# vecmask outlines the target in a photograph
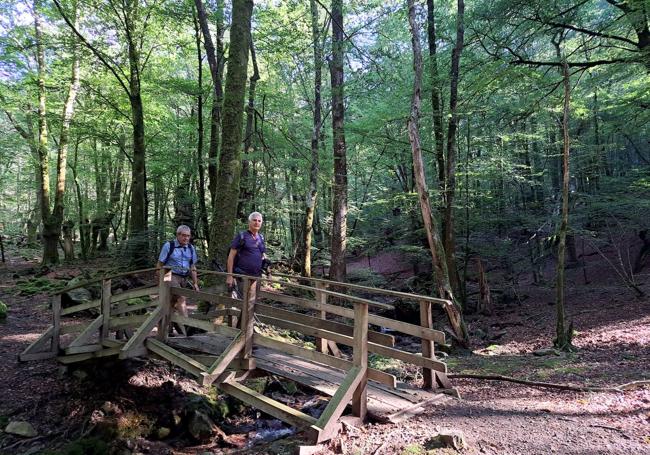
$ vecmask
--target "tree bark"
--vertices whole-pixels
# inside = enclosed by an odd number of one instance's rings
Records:
[[[450,86],[449,119],[447,137],[446,175],[445,194],[445,217],[443,233],[446,258],[450,281],[454,292],[458,293],[460,289],[460,281],[456,264],[455,249],[456,245],[455,234],[454,204],[456,184],[456,164],[457,146],[456,135],[458,123],[457,107],[458,95],[459,65],[464,43],[464,0],[457,0],[456,39],[456,43],[452,55],[450,74]]]
[[[556,338],[553,343],[557,348],[568,351],[571,347],[571,327],[567,328],[565,318],[565,262],[566,240],[568,225],[569,187],[570,172],[569,169],[569,154],[570,150],[569,125],[570,91],[570,79],[568,70],[568,66],[565,61],[563,67],[564,89],[564,100],[562,126],[563,138],[563,143],[562,202],[561,221],[558,234],[559,239],[558,244],[558,256],[556,280]]]
[[[344,53],[343,6],[342,0],[332,0],[331,8],[332,28],[332,56],[330,64],[330,69],[332,100],[332,111],[334,178],[332,209],[333,215],[331,239],[331,264],[329,272],[330,279],[337,281],[346,281],[346,263],[345,258],[347,238],[347,194],[348,188],[346,147],[344,127],[344,71],[343,67]]]
[[[223,60],[223,48],[222,39],[224,31],[223,22],[223,0],[217,0],[217,45],[216,52],[209,29],[206,11],[202,0],[195,0],[196,9],[201,30],[204,40],[204,44],[209,65],[211,77],[213,82],[213,102],[211,112],[211,132],[208,159],[209,189],[213,206],[217,193],[219,150],[219,142],[222,117],[221,105],[223,98],[222,78]]]
[[[321,97],[322,81],[322,50],[318,6],[315,0],[310,0],[314,71],[314,87],[313,122],[311,140],[311,159],[309,187],[306,197],[306,210],[303,230],[301,272],[304,277],[311,277],[311,253],[313,233],[313,226],[318,190],[319,156],[319,142],[321,134],[322,118],[322,101]]]
[[[237,198],[238,200],[241,168],[242,138],[243,117],[249,49],[249,41],[251,34],[251,19],[253,4],[253,0],[233,0],[232,26],[230,31],[231,41],[229,52],[225,94],[224,95],[222,148],[220,157],[217,184],[217,196],[213,209],[213,218],[211,226],[211,235],[210,256],[225,264],[226,253],[236,226]]]
[[[204,131],[203,118],[203,59],[201,50],[200,29],[200,25],[195,10],[193,13],[195,32],[195,37],[197,52],[198,88],[197,103],[197,152],[199,203],[199,217],[201,229],[206,242],[209,246],[209,229],[207,209],[205,201],[206,194],[205,187],[205,170],[203,162]],[[196,235],[202,235],[197,232]]]
[[[432,260],[433,272],[438,296],[452,303],[444,306],[454,333],[460,344],[464,346],[469,346],[469,338],[465,324],[462,317],[462,309],[456,299],[449,280],[445,258],[445,249],[439,235],[435,220],[432,213],[422,158],[419,129],[418,123],[420,114],[421,96],[422,66],[421,48],[419,38],[419,28],[417,24],[414,0],[408,0],[408,15],[413,53],[414,83],[410,115],[407,124],[408,134],[413,156],[414,176],[418,193],[420,206]]]
[[[432,92],[431,96],[433,115],[433,125],[438,176],[438,183],[441,194],[444,194],[445,182],[444,132],[443,129],[443,107],[440,76],[438,71],[436,38],[435,19],[435,11],[434,0],[427,0],[427,31],[430,62],[430,74],[432,86]]]

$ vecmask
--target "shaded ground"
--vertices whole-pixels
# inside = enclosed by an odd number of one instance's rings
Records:
[[[454,380],[464,400],[451,400],[399,425],[372,424],[360,429],[349,428],[340,438],[321,448],[320,454],[426,454],[429,439],[443,428],[458,429],[464,431],[469,447],[462,453],[473,454],[650,454],[650,388],[642,388],[624,393],[582,393],[541,390],[508,383],[467,380]],[[523,274],[517,281],[517,299],[496,303],[496,315],[468,317],[468,324],[473,337],[473,355],[448,358],[450,372],[512,375],[521,378],[586,385],[613,385],[641,379],[650,379],[650,302],[637,299],[617,282],[613,274],[591,257],[585,269],[569,269],[568,290],[569,309],[577,332],[574,341],[578,352],[562,355],[534,356],[532,351],[550,346],[554,328],[554,297],[552,285],[534,285]],[[47,296],[43,292],[33,296],[17,295],[15,274],[34,266],[35,262],[10,256],[11,262],[0,269],[0,299],[10,306],[8,321],[0,325],[0,343],[2,398],[0,402],[0,420],[28,420],[40,433],[35,438],[24,440],[0,433],[0,454],[41,453],[45,449],[60,449],[66,442],[88,433],[92,414],[108,401],[117,403],[120,407],[174,409],[182,396],[201,392],[194,382],[163,362],[99,365],[88,373],[61,372],[55,361],[17,363],[16,355],[44,331],[50,322]],[[120,449],[124,453],[291,453],[291,448],[299,443],[295,438],[242,450],[217,444],[193,445],[174,433],[162,442],[135,439]],[[370,264],[388,270],[399,258],[379,255]],[[489,277],[493,288],[505,289],[510,281],[495,272]],[[455,453],[448,449],[432,449],[429,453]],[[638,282],[649,281],[647,272]],[[408,269],[408,264],[400,263],[399,269]],[[359,261],[367,267],[367,257]],[[585,283],[584,274],[593,281]],[[550,268],[545,275],[553,276]]]

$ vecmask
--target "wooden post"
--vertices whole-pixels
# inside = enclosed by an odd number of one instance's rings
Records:
[[[53,328],[51,346],[51,351],[54,355],[58,355],[59,345],[60,326],[61,312],[61,296],[62,295],[58,294],[53,297],[52,301],[53,323]]]
[[[352,397],[352,411],[353,415],[363,420],[366,416],[367,410],[367,375],[368,353],[368,304],[354,302],[354,327],[353,366],[360,368],[362,377]]]
[[[242,282],[243,290],[243,298],[241,315],[240,320],[240,328],[245,338],[244,348],[243,348],[239,357],[244,360],[243,365],[248,362],[250,370],[250,359],[252,358],[252,354],[254,327],[254,311],[257,293],[257,288],[260,284],[259,280],[251,282],[251,279],[245,277]]]
[[[320,303],[327,304],[327,294],[321,291],[326,288],[326,284],[319,281],[316,284],[317,291],[316,292],[316,301]],[[328,352],[328,340],[321,338],[316,338],[316,347],[319,352],[327,354]],[[322,310],[320,312],[320,319],[326,319],[326,311]]]
[[[110,311],[112,291],[111,290],[111,279],[106,279],[102,281],[101,309],[103,320],[102,326],[100,334],[100,343],[108,338],[110,323]]]
[[[171,300],[171,284],[172,274],[171,269],[164,268],[160,270],[158,287],[159,301],[159,307],[161,307],[163,315],[158,324],[156,339],[165,342],[167,339],[171,322],[172,307]]]
[[[420,326],[431,329],[433,324],[432,319],[432,313],[431,302],[427,300],[420,300]],[[423,380],[424,382],[423,387],[428,389],[436,388],[435,374],[431,369],[423,367]],[[422,356],[426,358],[435,358],[433,341],[422,338],[421,340],[422,344]]]

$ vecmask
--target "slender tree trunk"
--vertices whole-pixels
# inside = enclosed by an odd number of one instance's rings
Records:
[[[303,245],[301,249],[303,254],[301,263],[302,267],[301,274],[306,277],[311,277],[312,273],[311,268],[311,254],[314,217],[316,205],[318,189],[319,157],[319,142],[321,134],[322,118],[322,102],[321,98],[322,80],[322,51],[318,6],[315,0],[310,0],[312,34],[314,66],[314,92],[313,115],[313,123],[311,141],[311,161],[309,185],[309,189],[306,197],[306,210],[303,231]]]
[[[222,39],[224,31],[223,22],[223,0],[217,0],[217,47],[216,52],[209,29],[207,15],[202,0],[195,0],[195,4],[202,33],[211,75],[213,83],[213,102],[211,112],[211,131],[209,151],[208,155],[209,159],[208,164],[209,188],[212,204],[214,205],[217,192],[219,149],[219,139],[222,119],[221,118],[221,105],[223,97],[223,91],[222,87],[223,49]]]
[[[249,92],[248,105],[246,109],[246,123],[244,137],[244,158],[242,161],[242,166],[240,186],[240,194],[238,204],[238,218],[242,220],[246,220],[248,210],[254,208],[253,202],[255,181],[252,176],[251,163],[247,156],[253,152],[254,127],[255,115],[255,95],[257,82],[260,78],[254,44],[251,35],[250,40],[250,52],[253,69],[253,73],[249,80]]]
[[[248,66],[249,44],[251,33],[251,19],[253,4],[253,0],[233,0],[232,26],[230,31],[231,41],[228,59],[228,68],[224,101],[222,147],[219,163],[219,168],[217,184],[217,196],[213,209],[213,220],[211,226],[211,237],[210,256],[225,264],[225,255],[235,229],[236,223],[237,199],[239,195],[239,188],[241,168],[242,130],[247,70]]]
[[[569,154],[570,150],[569,141],[570,78],[566,61],[565,60],[563,66],[564,88],[564,101],[562,127],[563,137],[563,149],[562,196],[562,204],[561,221],[559,230],[558,255],[556,283],[556,308],[557,312],[556,327],[556,339],[553,341],[556,347],[563,350],[570,350],[571,346],[571,327],[567,328],[565,318],[565,262],[566,240],[568,225],[569,191],[569,181],[570,177],[569,162]]]
[[[445,182],[444,132],[443,129],[443,108],[441,82],[438,70],[435,19],[435,13],[434,0],[427,0],[427,30],[430,61],[430,74],[432,86],[432,92],[431,97],[433,113],[433,125],[438,176],[438,183],[441,194],[444,194]]]
[[[455,249],[456,245],[455,238],[455,231],[454,204],[456,185],[456,164],[457,146],[456,135],[458,123],[457,107],[458,93],[459,69],[460,59],[464,43],[464,0],[457,0],[456,41],[452,56],[450,75],[450,86],[449,119],[447,137],[446,177],[445,194],[444,246],[451,285],[457,294],[460,289],[460,281],[456,264]]]
[[[203,161],[204,132],[203,117],[203,59],[201,49],[200,30],[200,26],[195,10],[193,13],[195,32],[195,36],[197,52],[198,87],[197,104],[197,154],[199,201],[199,217],[201,229],[206,242],[209,246],[209,232],[208,215],[205,200],[206,195],[205,186],[205,169]]]
[[[334,164],[333,215],[331,241],[331,264],[329,274],[331,279],[337,281],[346,281],[346,263],[345,258],[347,238],[347,197],[348,188],[346,148],[344,126],[344,71],[343,67],[345,38],[343,28],[343,0],[332,0],[331,8],[332,28],[332,55],[330,66],[332,101],[333,152]]]
[[[433,271],[437,289],[437,293],[440,298],[446,299],[453,303],[444,306],[451,325],[459,343],[465,346],[469,346],[469,338],[465,324],[462,317],[462,308],[456,299],[450,283],[445,258],[445,252],[444,245],[440,238],[434,217],[432,213],[422,158],[418,122],[420,114],[421,96],[422,64],[421,50],[419,38],[419,28],[417,24],[414,0],[408,0],[409,10],[408,14],[413,52],[414,84],[410,115],[407,124],[408,133],[413,156],[414,176],[417,188],[422,215],[432,260]]]

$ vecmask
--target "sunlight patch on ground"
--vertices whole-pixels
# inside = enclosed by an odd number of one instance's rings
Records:
[[[25,334],[7,335],[0,337],[0,341],[5,341],[23,343],[25,342],[30,343],[34,341],[39,338],[43,334],[39,333],[23,333]]]

